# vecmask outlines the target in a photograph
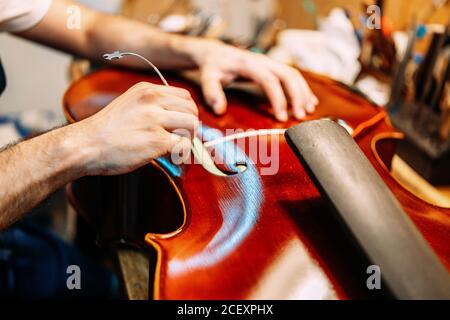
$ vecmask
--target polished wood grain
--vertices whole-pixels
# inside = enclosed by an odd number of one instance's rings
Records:
[[[125,248],[118,248],[116,252],[122,280],[126,295],[129,300],[148,300],[149,294],[148,290],[149,272],[149,262],[148,255],[135,249]]]
[[[224,177],[211,175],[199,163],[175,167],[165,162],[156,162],[129,175],[117,177],[88,177],[74,183],[72,187],[80,211],[94,222],[95,227],[108,235],[110,228],[103,225],[127,221],[127,226],[135,225],[135,229],[112,228],[108,238],[123,237],[135,245],[153,248],[157,256],[151,265],[154,273],[152,296],[156,299],[353,299],[388,297],[390,293],[369,291],[366,286],[366,270],[369,264],[343,231],[282,136],[279,136],[279,169],[276,175],[261,175],[262,163],[250,163],[246,149],[241,149],[247,168],[244,172]],[[337,82],[306,72],[305,77],[320,101],[317,112],[309,119],[328,117],[345,120],[355,131],[355,140],[444,264],[450,271],[450,210],[433,206],[416,197],[402,187],[391,175],[389,169],[399,134],[395,132],[381,109]],[[205,106],[198,86],[175,75],[168,75],[169,84],[188,89],[199,106],[203,127],[217,128],[223,135],[227,129],[280,129],[296,125],[295,121],[284,124],[274,122],[267,100],[234,90],[228,94],[229,106],[227,114],[221,117],[213,116]],[[89,75],[74,84],[66,93],[64,103],[67,118],[72,121],[79,121],[95,113],[132,85],[140,81],[160,83],[155,76],[111,69],[105,69]],[[230,141],[225,146],[232,146],[240,141]],[[124,219],[126,215],[137,215],[130,220]],[[107,220],[108,216],[121,218]]]

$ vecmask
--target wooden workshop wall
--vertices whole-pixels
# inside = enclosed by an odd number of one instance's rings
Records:
[[[391,0],[387,2],[387,8],[386,6],[387,13],[393,20],[395,27],[399,29],[405,29],[411,20],[413,16],[417,17],[418,21],[422,22],[423,20],[429,13],[431,8],[432,0]],[[433,14],[430,19],[430,23],[447,24],[450,18],[450,1],[446,6],[442,8],[438,11]]]
[[[173,1],[171,0],[160,0],[156,1],[150,0],[123,0],[123,12],[126,16],[135,18],[142,21],[148,21],[150,16],[153,14],[160,14],[165,12],[172,5]],[[189,0],[177,0],[176,4],[171,12],[175,14],[183,14],[189,11]]]
[[[412,17],[416,15],[419,20],[423,19],[431,6],[432,0],[386,0],[386,15],[391,18],[396,29],[405,29]],[[313,19],[304,9],[303,4],[303,0],[278,0],[278,15],[287,22],[288,27],[295,28],[303,28],[310,29],[314,27]],[[160,0],[156,1],[150,0],[124,0],[124,11],[127,16],[131,16],[143,21],[147,21],[151,13],[161,13],[169,6],[172,0]],[[344,7],[352,14],[354,19],[358,18],[362,11],[362,0],[315,0],[318,12],[322,16],[326,16],[334,7]],[[435,23],[447,23],[450,17],[450,3],[431,17],[430,22]],[[189,0],[178,0],[174,13],[184,13],[189,11]],[[367,0],[370,3],[375,1]]]
[[[295,28],[310,29],[314,28],[314,20],[312,16],[305,11],[302,0],[278,0],[279,4],[279,17],[286,21],[288,28]],[[352,13],[360,13],[362,6],[360,0],[315,0],[315,2],[319,16],[326,16],[333,8],[340,7],[346,8],[348,10]]]
[[[432,0],[385,0],[385,14],[390,17],[394,25],[395,29],[400,29],[404,30],[413,16],[415,15],[420,22],[427,14],[429,9],[431,8]],[[280,8],[280,16],[287,22],[288,27],[303,28],[309,29],[314,27],[313,18],[303,9],[303,0],[278,0]],[[320,15],[325,16],[335,7],[345,7],[351,14],[355,20],[362,12],[362,5],[363,1],[359,0],[315,0],[318,11]],[[450,17],[450,3],[437,12],[431,17],[430,22],[444,24],[448,22]],[[366,3],[373,3],[376,1],[368,1]]]

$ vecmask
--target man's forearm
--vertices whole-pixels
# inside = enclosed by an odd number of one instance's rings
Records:
[[[80,11],[80,28],[71,28],[67,27],[68,8],[75,5],[71,0],[54,0],[49,11],[40,23],[31,29],[20,34],[23,37],[94,60],[101,60],[102,54],[118,50],[123,51],[133,51],[144,55],[159,67],[173,69],[197,67],[193,50],[198,50],[202,40],[175,35],[166,34],[148,25],[118,16],[109,15],[97,12],[83,6],[76,4]],[[134,67],[143,67],[142,62],[132,59],[123,59],[119,63]]]
[[[0,178],[0,231],[5,229],[20,218],[56,190],[71,180],[78,178],[84,174],[82,165],[85,155],[85,150],[76,147],[72,142],[75,136],[71,132],[71,126],[55,130],[45,134],[10,147],[0,152],[0,167],[2,171]]]
[[[117,50],[122,51],[130,51],[142,54],[159,67],[165,69],[184,69],[197,67],[196,61],[193,58],[193,51],[197,49],[197,44],[203,41],[196,39],[177,35],[167,34],[160,31],[145,24],[120,17],[99,14],[90,28],[88,35],[87,56],[93,58],[97,56],[100,51],[104,53]],[[132,59],[125,59],[120,61],[121,64],[134,67],[148,67],[140,61]],[[116,35],[113,37],[109,36],[112,34]]]
[[[172,150],[188,150],[191,145],[191,140],[172,133],[174,127],[187,132],[192,136],[198,127],[197,108],[188,91],[183,89],[139,82],[94,115],[76,123],[52,131],[9,148],[0,153],[0,232],[22,217],[50,194],[67,183],[86,175],[115,175],[128,173],[147,164],[152,160],[165,155]]]

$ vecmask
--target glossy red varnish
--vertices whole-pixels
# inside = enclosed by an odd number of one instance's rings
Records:
[[[211,175],[199,164],[183,165],[181,176],[171,176],[170,172],[165,172],[171,181],[170,188],[175,188],[185,209],[184,224],[172,233],[164,235],[147,234],[144,241],[156,250],[158,258],[154,267],[155,277],[153,285],[154,299],[361,299],[375,296],[365,288],[367,262],[360,255],[325,204],[317,190],[283,138],[280,137],[280,166],[277,175],[265,176],[257,175],[251,170],[226,177]],[[306,120],[327,117],[343,119],[358,132],[355,140],[444,264],[450,271],[450,210],[433,206],[416,197],[399,185],[389,172],[388,167],[395,150],[395,141],[399,136],[387,121],[383,110],[336,82],[314,74],[304,73],[305,77],[320,101],[317,112]],[[91,74],[74,83],[64,97],[64,108],[69,121],[79,121],[93,114],[105,106],[114,98],[139,81],[159,83],[156,76],[112,69],[106,69]],[[216,117],[206,108],[198,86],[177,76],[167,76],[168,84],[188,89],[199,106],[201,123],[224,132],[229,128],[254,129],[287,128],[298,122],[280,123],[274,121],[267,101],[241,92],[229,92],[228,97],[228,112],[223,117]],[[216,244],[212,239],[222,236]],[[165,215],[164,209],[155,214]],[[255,164],[256,173],[261,164]]]

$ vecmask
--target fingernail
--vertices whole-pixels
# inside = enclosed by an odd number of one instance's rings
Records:
[[[225,113],[226,109],[224,105],[219,102],[220,103],[216,103],[213,108],[215,112],[217,115],[221,115]]]
[[[278,117],[277,117],[279,121],[285,122],[288,121],[288,115],[287,111],[283,110],[279,112]]]
[[[304,119],[306,115],[304,110],[302,109],[300,109],[300,110],[296,112],[296,117],[299,121],[300,120]]]
[[[314,101],[309,101],[306,107],[307,112],[309,113],[313,113],[315,110],[316,103],[315,105]]]

